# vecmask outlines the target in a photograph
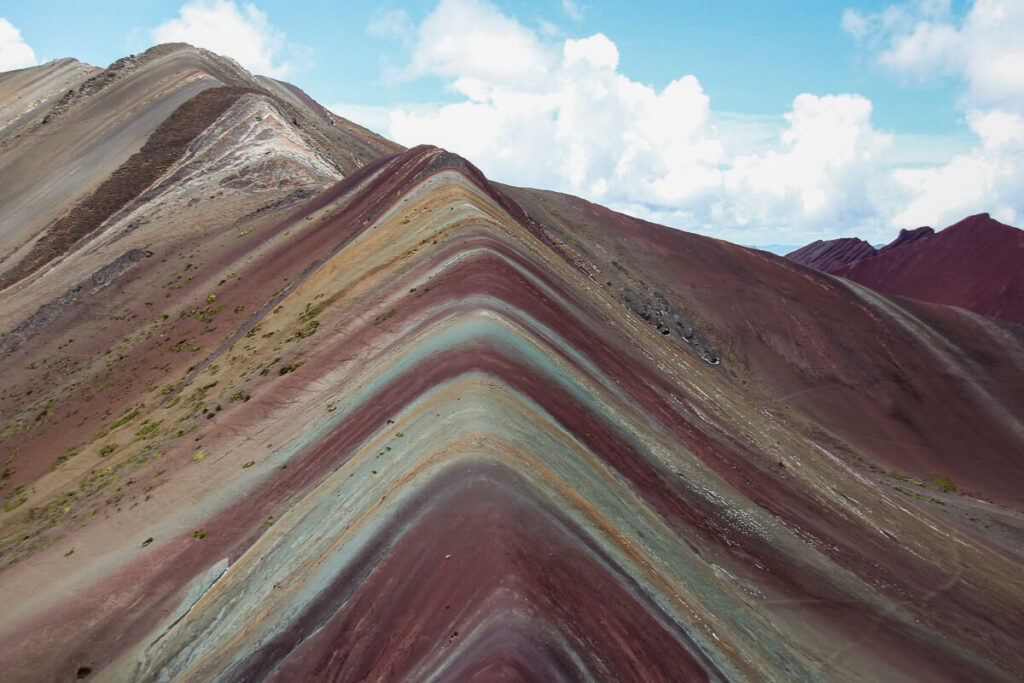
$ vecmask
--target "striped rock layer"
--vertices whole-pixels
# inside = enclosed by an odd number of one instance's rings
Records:
[[[313,135],[281,111],[282,88],[235,92],[145,186],[32,271],[5,262],[5,336],[1,341],[5,511],[0,518],[0,658],[11,681],[91,677],[102,680],[1011,680],[1023,670],[1024,434],[1024,330],[955,309],[894,299],[753,250],[644,223],[565,195],[494,185],[467,161],[432,146],[399,151],[365,135],[349,167],[336,161],[358,143]],[[18,228],[38,243],[63,215]],[[64,200],[78,207],[92,187]]]

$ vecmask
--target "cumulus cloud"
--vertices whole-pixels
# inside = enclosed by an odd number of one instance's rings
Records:
[[[1024,41],[1024,5],[1018,0],[976,0],[961,14],[954,12],[948,0],[924,0],[915,3],[892,5],[869,15],[848,9],[843,16],[843,28],[868,49],[880,66],[895,74],[922,81],[953,78],[963,83],[960,105],[964,107],[966,124],[977,142],[971,150],[953,155],[947,162],[929,167],[894,169],[891,174],[894,188],[905,200],[891,219],[898,224],[920,224],[945,225],[970,213],[988,211],[1001,220],[1019,225],[1024,219]]]
[[[36,65],[37,61],[34,51],[22,38],[19,29],[12,25],[7,19],[0,17],[0,72],[28,67]]]
[[[1024,178],[1021,120],[1014,112],[976,108],[966,118],[975,143],[942,154],[924,137],[909,139],[877,128],[872,121],[872,102],[858,94],[801,94],[794,98],[790,111],[755,117],[716,112],[696,75],[682,75],[660,89],[633,79],[620,71],[618,47],[604,34],[567,40],[527,27],[486,0],[441,0],[433,11],[407,33],[408,62],[397,70],[403,78],[440,77],[457,101],[447,104],[406,106],[372,111],[379,130],[403,144],[434,143],[466,156],[496,180],[572,193],[644,218],[745,243],[798,242],[855,233],[875,242],[890,238],[894,229],[929,223],[941,228],[971,212],[987,210],[1005,220],[1020,220],[1024,189],[1011,178]],[[914,21],[946,25],[953,20],[948,0],[933,0],[908,7],[895,6],[872,16],[847,11],[843,27],[879,52],[891,48],[879,39],[879,31],[914,33]],[[939,58],[945,28],[919,29],[935,37],[903,51],[898,59],[955,67]],[[922,158],[908,159],[906,150],[917,147]],[[338,113],[358,119],[358,113],[337,109]]]
[[[869,221],[877,212],[874,176],[879,166],[878,160],[892,142],[892,136],[876,130],[871,122],[872,103],[861,95],[821,95],[801,94],[794,101],[792,111],[784,116],[788,124],[779,138],[779,144],[766,152],[736,156],[725,175],[726,188],[736,200],[731,208],[736,214],[734,220],[743,223],[776,224],[788,221],[807,228],[831,224]]]
[[[409,65],[401,74],[405,80],[427,75],[456,80],[450,85],[454,91],[479,97],[488,96],[481,88],[536,86],[547,78],[552,68],[556,54],[549,46],[542,43],[535,32],[506,16],[486,0],[440,0],[439,4],[418,26]]]
[[[939,226],[947,225],[969,214],[987,211],[1000,221],[1019,226],[1024,224],[1024,115],[997,110],[987,111],[973,110],[967,113],[967,123],[978,138],[978,144],[969,152],[955,155],[947,164],[929,168],[898,169],[893,172],[894,181],[911,199],[894,219],[897,223],[910,225],[927,224]]]
[[[709,98],[695,75],[682,75],[659,90],[620,73],[618,47],[604,34],[559,41],[545,38],[484,0],[443,0],[416,28],[404,77],[440,76],[459,100],[453,104],[395,108],[385,120],[375,117],[384,132],[403,144],[434,143],[467,156],[493,178],[513,183],[571,192],[628,212],[681,227],[746,239],[756,230],[765,235],[774,231],[847,226],[877,220],[870,210],[871,170],[891,139],[871,126],[871,103],[854,95],[825,96],[800,95],[789,113],[755,125],[741,117],[714,117]],[[758,140],[754,147],[736,141]]]
[[[178,16],[166,21],[150,31],[150,37],[154,43],[185,42],[231,57],[253,73],[274,77],[282,77],[295,69],[293,60],[299,49],[287,42],[285,35],[271,24],[266,13],[249,3],[240,6],[233,0],[191,0],[180,7]]]
[[[865,14],[853,9],[846,10],[843,17],[843,28],[873,52],[878,63],[894,73],[921,80],[954,77],[964,80],[963,104],[969,107],[994,107],[1024,113],[1024,40],[1024,4],[1018,0],[976,0],[961,17],[952,11],[948,0],[931,0],[890,6],[877,13]]]

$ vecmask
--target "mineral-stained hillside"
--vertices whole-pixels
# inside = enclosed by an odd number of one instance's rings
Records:
[[[467,161],[432,146],[403,150],[331,115],[288,86],[248,76],[226,60],[183,46],[155,48],[119,76],[61,62],[0,76],[0,84],[75,81],[13,114],[14,138],[0,147],[0,171],[32,191],[2,197],[3,292],[0,560],[0,653],[4,680],[316,680],[1012,680],[1023,670],[1024,444],[1024,330],[940,305],[897,300],[760,252],[638,221],[569,196],[492,184]],[[44,264],[18,271],[27,256],[103,187],[192,97],[230,87],[231,99],[150,181],[93,218]],[[38,155],[78,139],[75,112],[91,111],[96,141],[74,141],[83,164]]]
[[[843,238],[826,242],[817,241],[787,255],[788,259],[825,272],[852,280],[882,293],[961,307],[979,314],[1024,324],[1024,231],[998,222],[985,213],[965,219],[937,233],[929,227],[901,231],[896,239],[877,251],[865,242],[854,238]]]

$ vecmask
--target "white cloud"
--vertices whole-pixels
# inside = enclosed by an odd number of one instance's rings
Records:
[[[898,223],[908,225],[947,225],[969,214],[987,211],[1001,221],[1015,225],[1024,225],[1024,115],[996,110],[990,111],[973,110],[967,114],[968,126],[978,136],[979,143],[968,152],[955,155],[948,163],[930,168],[900,169],[893,172],[893,179],[912,199],[895,218]]]
[[[566,40],[563,49],[563,59],[566,67],[571,68],[577,66],[582,66],[597,69],[609,69],[614,70],[618,67],[619,55],[618,50],[614,43],[602,34],[596,34],[588,38],[579,40]]]
[[[695,75],[682,76],[659,90],[621,74],[616,44],[602,33],[578,40],[547,40],[483,0],[444,0],[420,23],[405,72],[407,78],[425,75],[441,77],[462,100],[453,104],[396,108],[390,114],[385,133],[404,145],[432,142],[468,157],[494,179],[569,192],[636,214],[667,221],[676,226],[708,232],[797,229],[829,223],[837,228],[865,218],[871,166],[890,141],[870,125],[871,102],[856,96],[799,96],[789,115],[767,118],[717,117],[713,123],[709,99]],[[470,59],[490,44],[490,58]]]
[[[955,70],[955,58],[960,49],[961,38],[955,28],[945,24],[929,22],[921,22],[916,24],[908,34],[893,42],[892,46],[881,53],[878,59],[882,64],[898,72],[910,73],[924,80],[938,72],[944,74]]]
[[[471,76],[452,71],[450,87],[468,99],[431,110],[398,110],[391,115],[390,133],[403,143],[437,142],[483,164],[495,176],[516,182],[558,188],[607,201],[630,196],[653,202],[675,201],[720,181],[716,165],[723,155],[720,144],[707,136],[708,99],[692,75],[672,82],[660,92],[617,73],[618,52],[611,40],[600,34],[585,39],[564,41],[560,58],[555,60],[528,30],[524,37],[537,56],[543,55],[547,79],[539,80],[528,76],[512,81],[507,79],[509,65],[483,73],[478,66]]]
[[[34,51],[22,38],[19,30],[6,19],[0,16],[0,72],[28,67],[36,65],[37,61]]]
[[[451,84],[452,89],[475,99],[485,99],[489,94],[485,90],[493,86],[521,86],[525,83],[536,85],[547,78],[557,55],[550,47],[543,44],[534,32],[501,13],[498,8],[486,0],[440,0],[438,6],[422,21],[417,30],[410,63],[401,75],[408,79],[427,75],[456,80]]]
[[[459,100],[451,104],[403,106],[369,111],[379,131],[405,145],[434,143],[467,157],[495,180],[573,193],[640,217],[749,244],[776,242],[796,243],[854,233],[875,242],[890,239],[894,229],[929,223],[941,228],[971,212],[987,210],[1004,219],[1024,213],[1024,186],[1008,178],[1024,178],[1021,119],[1013,113],[979,110],[968,117],[969,137],[902,136],[880,130],[872,123],[872,102],[859,94],[798,95],[790,111],[771,116],[747,116],[715,112],[696,75],[683,75],[659,90],[619,71],[619,50],[605,34],[566,40],[528,28],[486,0],[443,0],[415,29],[406,66],[399,70],[404,78],[439,77]],[[941,23],[951,15],[947,0],[916,4],[913,16],[903,7],[868,16],[848,12],[843,22],[848,30],[871,42],[881,26],[902,26],[914,18]]]
[[[298,49],[287,43],[285,35],[271,24],[266,13],[250,3],[240,6],[233,0],[191,0],[180,7],[178,17],[166,21],[150,31],[150,37],[155,43],[186,42],[230,57],[255,74],[277,77],[286,75],[296,67],[289,59]]]
[[[891,136],[875,130],[870,121],[872,106],[870,101],[860,95],[831,95],[820,97],[803,93],[794,100],[792,111],[784,116],[789,126],[782,132],[777,147],[766,152],[735,156],[725,178],[726,188],[734,199],[735,221],[739,223],[780,223],[787,220],[806,227],[843,223],[853,218],[866,219],[873,214],[872,176],[879,169],[878,159],[891,143]]]
[[[343,118],[347,119],[382,135],[387,135],[391,124],[391,115],[395,108],[387,106],[344,103],[336,103],[326,106],[330,111]]]
[[[880,65],[895,74],[924,81],[955,77],[964,84],[959,104],[966,109],[966,123],[975,140],[968,150],[962,150],[937,163],[915,168],[897,168],[891,171],[892,188],[901,201],[892,208],[892,221],[899,225],[946,225],[971,213],[988,211],[1001,220],[1020,225],[1024,220],[1024,40],[1024,4],[1018,0],[976,0],[960,14],[954,12],[949,0],[921,0],[915,3],[891,5],[876,13],[866,14],[850,9],[843,14],[843,28],[868,49]]]
[[[948,0],[934,0],[888,7],[880,12],[867,14],[849,8],[843,15],[843,28],[873,51],[879,64],[897,74],[924,80],[953,76],[963,79],[966,86],[962,102],[968,107],[993,107],[1024,113],[1024,10],[1024,3],[1019,0],[975,0],[963,16],[953,14]]]

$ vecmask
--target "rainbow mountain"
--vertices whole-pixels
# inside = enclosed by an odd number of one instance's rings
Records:
[[[227,59],[184,45],[170,44],[98,69],[69,60],[0,75],[0,302],[3,308],[0,557],[0,655],[4,680],[805,680],[1015,680],[1024,669],[1024,327],[951,307],[893,298],[776,256],[640,221],[570,196],[491,183],[469,161],[435,147],[400,147],[323,109],[295,87],[249,74]]]

